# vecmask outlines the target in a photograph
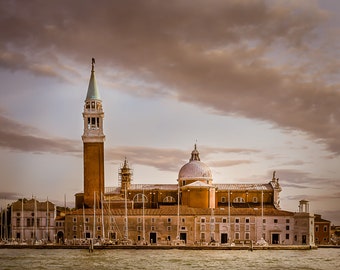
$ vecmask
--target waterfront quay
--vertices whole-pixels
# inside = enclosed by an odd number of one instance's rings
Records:
[[[232,246],[228,245],[218,246],[205,245],[201,246],[195,245],[185,245],[181,246],[171,245],[98,245],[94,245],[93,249],[101,250],[110,249],[130,249],[163,250],[177,249],[184,250],[252,250],[250,251],[257,250],[304,250],[317,249],[318,246],[300,245],[274,245],[262,246],[238,245]],[[88,249],[91,247],[87,245],[0,245],[0,249]],[[321,248],[330,247],[328,248],[340,247],[340,246],[320,246]]]

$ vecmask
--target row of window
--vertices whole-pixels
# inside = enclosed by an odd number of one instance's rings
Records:
[[[39,216],[41,216],[45,215],[50,217],[51,215],[51,213],[46,213],[48,212],[44,213],[46,212],[41,213],[40,211]],[[22,216],[21,215],[21,212],[17,212],[16,215],[18,217]],[[34,211],[33,213],[32,211],[31,216],[34,217],[35,215]]]
[[[323,232],[327,232],[328,231],[328,227],[329,226],[325,225],[323,227]],[[315,228],[315,232],[319,232],[319,225],[316,225]]]
[[[99,129],[100,127],[100,122],[99,117],[90,117],[86,120],[88,120],[87,127],[89,129]]]
[[[235,203],[245,203],[245,202],[244,198],[240,197],[235,197],[237,198],[234,198],[232,202]],[[221,203],[227,203],[227,197],[221,197]],[[253,197],[252,200],[253,203],[257,203],[258,202],[258,198],[257,197]]]
[[[95,110],[96,109],[100,110],[102,109],[102,105],[101,102],[92,101],[90,102],[86,102],[86,106],[85,104],[86,109],[90,110],[89,109]]]
[[[35,222],[36,222],[36,226],[39,227],[40,225],[40,218],[27,218],[26,221],[26,225],[27,227],[31,227],[35,226]],[[16,221],[16,227],[20,227],[21,225],[21,218],[17,218]]]
[[[206,223],[207,220],[206,217],[201,217],[200,219],[200,223]],[[235,218],[233,222],[237,224],[241,223],[241,219],[239,218]],[[138,223],[142,223],[143,218],[139,217],[138,216],[137,221]],[[216,219],[213,217],[210,218],[210,223],[215,223]],[[274,224],[278,224],[280,220],[276,219],[272,219]],[[227,223],[228,219],[226,218],[222,218],[222,223]],[[250,218],[245,218],[244,222],[246,223],[250,223]],[[151,218],[151,223],[155,223],[156,222],[156,218]],[[167,219],[167,223],[171,223],[173,219],[169,218]],[[85,223],[89,223],[89,219],[90,220],[87,216],[85,219]],[[76,223],[77,221],[77,217],[73,217],[73,222]],[[288,225],[290,223],[290,219],[286,219],[285,221]],[[97,217],[97,222],[101,222],[101,217]],[[181,218],[181,222],[183,223],[185,222],[185,218]],[[267,219],[263,219],[263,224],[267,223]],[[111,217],[111,222],[115,222],[114,217]],[[325,231],[327,231],[327,227],[325,225],[324,230]],[[316,231],[318,231],[318,226],[316,226]],[[285,226],[288,227],[290,226]]]
[[[145,204],[146,203],[148,202],[148,199],[146,195],[141,193],[136,194],[133,198],[133,201],[136,203],[143,203],[143,200]],[[175,203],[176,201],[176,199],[174,197],[170,196],[166,196],[163,200],[164,203]]]

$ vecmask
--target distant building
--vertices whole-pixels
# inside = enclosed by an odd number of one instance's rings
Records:
[[[331,228],[331,244],[336,245],[340,245],[340,226],[338,226],[332,225]]]
[[[331,234],[331,222],[327,220],[321,218],[321,215],[319,215],[315,214],[315,220],[314,218],[315,226],[315,243],[318,245],[325,245],[330,244]]]
[[[300,207],[297,213],[281,210],[279,195],[282,189],[274,172],[271,180],[265,183],[241,184],[214,184],[210,168],[201,161],[196,144],[188,163],[184,164],[179,171],[177,183],[171,184],[132,184],[132,173],[126,158],[119,172],[119,186],[104,188],[104,141],[103,122],[104,114],[98,88],[96,83],[93,59],[90,80],[83,112],[84,124],[84,133],[82,137],[84,146],[84,192],[75,194],[76,210],[65,216],[65,239],[74,241],[87,238],[106,239],[117,242],[130,240],[135,243],[142,241],[154,244],[167,242],[179,239],[191,244],[202,244],[218,242],[222,244],[233,243],[245,243],[258,240],[262,238],[271,244],[299,244],[314,245],[314,216],[309,210],[309,201],[300,200]]]
[[[33,244],[35,241],[54,242],[55,237],[55,220],[56,216],[55,205],[50,201],[40,202],[33,198],[29,200],[25,199],[20,199],[7,207],[1,214],[1,222],[2,228],[1,235],[3,240],[7,240],[20,242],[24,242]]]

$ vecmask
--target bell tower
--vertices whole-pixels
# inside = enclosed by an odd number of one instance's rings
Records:
[[[101,100],[96,81],[94,68],[96,59],[92,58],[92,66],[90,79],[83,112],[84,126],[84,132],[82,136],[83,144],[83,155],[84,177],[84,205],[89,208],[93,208],[95,204],[100,206],[100,200],[101,196],[104,192],[104,146],[105,136],[103,132],[103,122],[104,114]]]

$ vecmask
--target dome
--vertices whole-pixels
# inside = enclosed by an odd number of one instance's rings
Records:
[[[191,154],[191,157],[188,163],[186,164],[180,169],[178,177],[179,180],[184,179],[207,179],[207,180],[212,178],[212,174],[210,168],[204,163],[200,161],[199,152],[198,152],[196,144],[195,143],[195,147]]]

